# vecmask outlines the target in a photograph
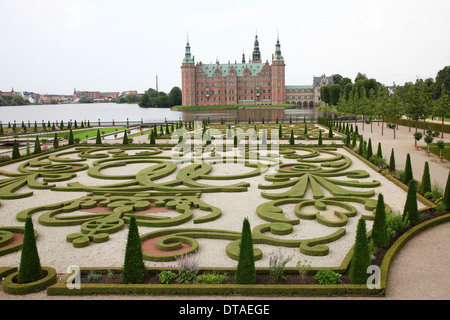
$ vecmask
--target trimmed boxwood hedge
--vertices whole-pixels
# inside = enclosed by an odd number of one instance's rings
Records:
[[[44,290],[49,286],[56,282],[56,269],[49,267],[42,267],[44,275],[42,279],[32,282],[28,283],[17,283],[17,279],[18,271],[13,272],[4,278],[3,283],[2,282],[4,292],[11,294],[21,295],[40,291]]]

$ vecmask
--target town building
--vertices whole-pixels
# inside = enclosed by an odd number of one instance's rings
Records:
[[[258,35],[255,35],[254,47],[251,60],[246,62],[244,53],[240,63],[234,62],[222,63],[205,64],[200,61],[196,63],[194,58],[191,54],[189,40],[187,42],[185,49],[185,56],[182,63],[182,104],[187,106],[196,105],[272,105],[285,104],[285,62],[281,52],[279,39],[277,39],[275,53],[272,57],[271,63],[267,60],[263,63],[259,46]]]

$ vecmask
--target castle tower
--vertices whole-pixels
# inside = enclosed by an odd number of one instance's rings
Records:
[[[185,56],[183,60],[181,68],[182,70],[182,105],[195,105],[195,69],[194,60],[191,56],[189,40],[187,37],[187,41],[185,49]]]
[[[277,36],[277,40],[275,54],[272,60],[272,104],[285,104],[285,64],[283,56],[281,54],[280,44],[278,34]]]
[[[261,54],[259,48],[259,43],[257,33],[255,36],[254,48],[252,58],[252,63],[261,63]]]

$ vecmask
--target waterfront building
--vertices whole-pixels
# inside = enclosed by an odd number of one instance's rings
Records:
[[[275,47],[275,54],[273,54],[271,63],[267,60],[263,63],[259,45],[258,37],[256,34],[251,61],[246,62],[244,53],[240,63],[236,62],[221,63],[205,64],[200,61],[196,63],[194,58],[191,54],[189,40],[187,42],[185,49],[185,56],[181,65],[182,75],[182,104],[187,106],[196,105],[272,105],[285,104],[285,62],[283,56],[281,55],[280,42],[278,37]]]

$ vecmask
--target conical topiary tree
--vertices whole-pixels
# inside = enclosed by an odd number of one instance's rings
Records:
[[[443,198],[443,202],[445,206],[446,210],[450,210],[450,170],[448,176],[445,190]]]
[[[156,144],[155,138],[155,134],[153,129],[150,134],[150,144]]]
[[[352,284],[365,284],[367,280],[368,276],[367,269],[370,264],[370,256],[369,252],[367,234],[366,227],[366,223],[364,219],[360,218],[358,222],[355,242],[353,254],[351,262],[350,271],[350,280]]]
[[[54,134],[53,144],[53,148],[56,149],[59,147],[59,143],[57,133]]]
[[[391,156],[390,154],[389,170],[391,172],[395,172],[396,170],[395,157],[394,153],[394,149],[392,147]]]
[[[39,138],[37,135],[35,140],[34,147],[34,154],[37,154],[42,152]]]
[[[246,217],[243,222],[242,232],[241,236],[238,263],[236,274],[235,282],[238,284],[254,284],[256,281],[256,273],[254,259],[253,242],[252,235],[249,222]]]
[[[35,235],[32,221],[31,216],[27,216],[25,223],[24,237],[19,268],[17,278],[17,283],[26,283],[38,281],[44,277],[37,249],[36,243],[36,239]]]
[[[377,155],[376,153],[377,158],[383,158],[381,143],[380,141],[378,144]]]
[[[14,142],[12,152],[12,159],[16,159],[20,158],[20,153],[18,145],[17,140],[14,140]]]
[[[404,208],[403,215],[404,219],[406,217],[406,213],[408,213],[409,220],[411,225],[414,226],[420,223],[418,207],[417,202],[417,186],[415,181],[411,180],[409,185],[406,202]]]
[[[290,145],[294,145],[295,141],[294,138],[295,140],[294,136],[293,129],[291,129],[291,134],[289,140]]]
[[[146,274],[146,269],[144,264],[142,251],[141,240],[139,234],[135,216],[131,215],[129,222],[129,229],[126,248],[124,264],[121,275],[121,281],[125,284],[129,283],[134,284],[142,283]]]
[[[96,140],[96,144],[102,144],[101,135],[100,136],[100,131],[98,128],[97,133]]]
[[[373,151],[371,139],[370,137],[369,139],[366,152],[366,158],[370,160],[370,159],[373,155]]]
[[[69,132],[68,145],[73,145],[74,143],[74,138],[72,129],[71,128]]]
[[[424,167],[424,169],[422,177],[422,181],[420,187],[419,193],[423,195],[428,192],[431,192],[431,180],[430,176],[429,167],[428,161],[426,161]]]
[[[364,153],[364,140],[362,135],[361,134],[360,139],[358,153],[359,155],[363,155]]]
[[[124,130],[123,143],[125,145],[129,144],[128,143],[127,130]]]
[[[318,145],[323,145],[322,132],[320,129],[319,134],[318,141]]]
[[[410,155],[408,152],[406,159],[405,169],[405,173],[403,182],[408,185],[413,178],[412,168],[411,163]]]
[[[375,245],[379,247],[383,247],[383,248],[387,246],[389,240],[387,232],[386,215],[384,197],[381,193],[378,196],[378,200],[376,209],[375,213],[374,222],[372,230],[372,238]]]

